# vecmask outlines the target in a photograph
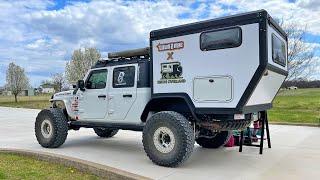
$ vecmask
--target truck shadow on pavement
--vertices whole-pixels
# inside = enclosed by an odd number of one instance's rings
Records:
[[[132,159],[137,160],[141,163],[144,162],[145,164],[154,165],[148,159],[144,151],[141,139],[137,137],[125,138],[118,136],[106,139],[97,137],[93,134],[91,135],[78,137],[74,137],[65,143],[61,148],[65,150],[68,149],[72,150],[76,149],[83,152],[89,156],[94,156],[90,153],[94,153],[95,155],[100,154],[103,156],[112,156],[115,158],[128,159],[128,160]],[[225,168],[230,167],[228,166],[236,167],[241,170],[242,169],[244,170],[251,166],[252,161],[258,161],[262,159],[262,156],[259,155],[256,148],[247,147],[243,153],[238,153],[238,147],[226,148],[222,147],[217,149],[207,149],[203,148],[196,144],[195,143],[194,151],[190,159],[182,165],[177,168],[179,169],[200,168],[208,168],[208,166],[218,169]]]

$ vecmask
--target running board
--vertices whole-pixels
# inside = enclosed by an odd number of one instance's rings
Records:
[[[111,123],[99,122],[95,122],[77,121],[71,121],[70,124],[71,127],[75,127],[80,128],[80,127],[89,128],[94,128],[98,127],[107,128],[117,129],[126,130],[139,131],[143,131],[143,126],[144,128],[145,123],[137,124],[119,123]]]

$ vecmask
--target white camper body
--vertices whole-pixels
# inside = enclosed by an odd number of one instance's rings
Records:
[[[160,30],[151,32],[152,59],[152,68],[153,74],[152,85],[152,96],[165,96],[174,94],[185,98],[193,105],[198,113],[207,113],[250,112],[269,109],[273,99],[287,75],[287,42],[286,35],[274,25],[272,20],[266,12],[262,11],[252,15],[231,17],[224,19],[220,19],[213,21],[207,21]],[[178,62],[183,69],[182,75],[178,78],[174,77],[170,77],[164,80],[161,68],[163,63]],[[276,54],[284,53],[285,62],[279,63],[273,59],[273,52],[278,50],[273,44],[273,35],[283,43],[285,52],[274,52]],[[212,43],[213,47],[206,49],[200,46]]]

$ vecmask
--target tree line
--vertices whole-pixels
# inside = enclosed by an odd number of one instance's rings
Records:
[[[48,85],[52,86],[55,90],[57,92],[68,89],[70,84],[75,84],[78,80],[83,78],[88,70],[101,58],[101,53],[95,48],[84,48],[83,50],[79,49],[75,50],[72,55],[71,60],[66,63],[65,73],[56,73],[52,75],[50,80],[46,80],[42,81],[41,85]],[[15,102],[19,101],[18,100],[18,95],[24,90],[30,88],[29,79],[26,74],[24,68],[21,67],[12,62],[8,66],[6,74],[6,83],[5,88],[12,93],[15,98]]]
[[[282,88],[288,88],[294,86],[300,88],[320,88],[320,80],[313,80],[311,81],[299,79],[297,80],[290,81],[286,81],[282,84]]]

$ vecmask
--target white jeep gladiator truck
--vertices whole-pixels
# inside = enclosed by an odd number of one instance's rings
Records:
[[[107,60],[100,60],[89,71],[83,80],[79,80],[75,89],[71,91],[57,93],[51,99],[52,107],[41,111],[36,118],[35,127],[35,134],[40,145],[47,148],[57,148],[65,142],[69,130],[77,130],[81,128],[92,128],[99,137],[109,138],[113,136],[120,130],[127,130],[142,131],[144,149],[149,158],[155,163],[162,166],[173,167],[177,166],[189,158],[192,152],[195,142],[205,148],[217,148],[224,145],[229,138],[232,131],[247,128],[259,113],[264,112],[272,107],[272,102],[287,75],[287,35],[265,10],[257,11],[152,31],[150,35],[150,46],[146,48],[110,53]]]

